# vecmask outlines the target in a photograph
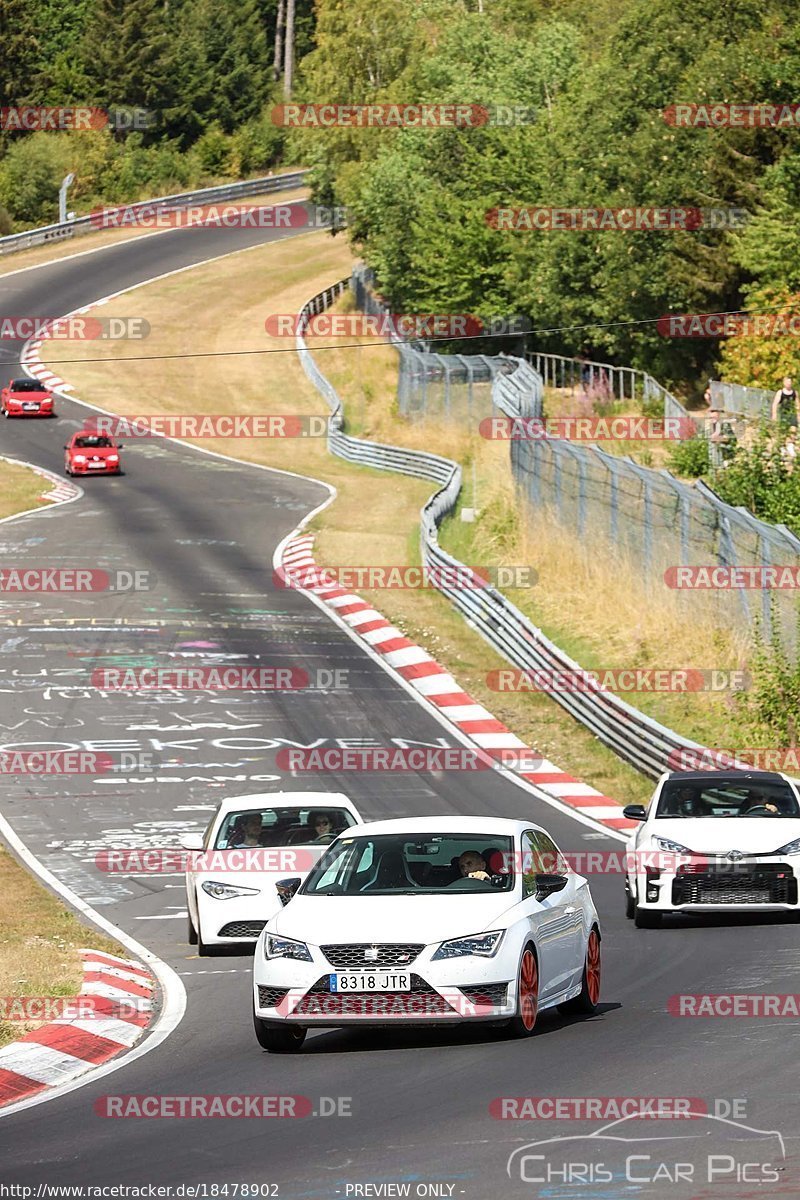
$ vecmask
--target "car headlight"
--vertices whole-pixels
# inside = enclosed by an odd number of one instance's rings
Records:
[[[431,960],[437,960],[474,955],[484,957],[491,957],[496,953],[504,934],[505,930],[497,930],[484,933],[472,935],[443,942],[433,955]]]
[[[800,837],[778,848],[775,852],[777,854],[800,854]]]
[[[73,461],[77,463],[85,463],[87,460],[85,455],[73,455]]]
[[[306,944],[302,942],[275,935],[267,934],[264,941],[264,954],[267,959],[280,957],[304,961],[313,961],[312,957]]]
[[[246,887],[214,881],[206,881],[201,884],[202,890],[207,894],[215,899],[224,900],[241,896],[252,895],[258,895],[260,889]]]
[[[681,844],[667,838],[655,837],[653,840],[655,845],[661,850],[673,854],[690,855],[694,854],[691,850]]]
[[[115,454],[111,454],[107,456],[107,461],[111,462],[115,462],[119,461],[119,456]]]

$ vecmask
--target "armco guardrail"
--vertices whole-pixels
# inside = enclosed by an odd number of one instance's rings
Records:
[[[455,509],[461,486],[461,470],[457,463],[439,456],[353,438],[345,433],[342,405],[336,391],[317,366],[305,342],[304,330],[310,316],[326,309],[347,289],[348,281],[343,280],[312,298],[301,311],[296,346],[306,375],[324,397],[331,410],[328,438],[330,452],[351,462],[433,480],[441,485],[421,511],[421,553],[423,563],[430,568],[448,568],[452,579],[455,571],[465,572],[469,569],[439,546],[438,527],[446,515]],[[583,692],[555,692],[552,697],[615,753],[651,779],[671,767],[671,757],[683,750],[702,752],[702,745],[684,738],[632,707],[613,693],[596,689]],[[520,669],[579,673],[583,669],[549,640],[517,607],[493,587],[469,589],[448,588],[437,583],[438,588],[495,650]]]
[[[212,203],[282,190],[302,184],[308,172],[303,170],[265,177],[147,200],[117,207],[121,211],[134,213],[150,209],[158,211],[172,211],[189,207],[197,203]],[[97,228],[94,217],[89,214],[61,224],[55,224],[10,235],[0,238],[0,254],[6,253],[51,241],[60,240],[94,232]]]

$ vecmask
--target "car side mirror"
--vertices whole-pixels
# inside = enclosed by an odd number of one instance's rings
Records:
[[[300,877],[290,877],[276,882],[276,887],[277,893],[282,905],[287,905],[297,891],[302,881]]]
[[[64,444],[63,449],[67,450],[69,448],[67,444]]]
[[[537,874],[535,877],[535,899],[542,900],[548,896],[564,889],[568,882],[568,876],[557,874]]]
[[[640,804],[631,804],[624,807],[623,812],[623,816],[629,819],[643,821],[646,819],[647,814],[644,806]]]
[[[180,845],[185,849],[193,851],[202,850],[203,846],[203,836],[198,833],[185,834],[180,839]]]
[[[124,444],[120,443],[117,443],[116,448],[118,449],[120,449],[124,448]]]

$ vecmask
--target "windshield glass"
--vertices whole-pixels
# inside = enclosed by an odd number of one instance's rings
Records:
[[[277,847],[292,845],[327,845],[341,832],[357,822],[348,810],[340,808],[301,808],[266,808],[239,810],[229,813],[222,821],[215,840],[215,849],[231,849],[246,846]]]
[[[98,435],[86,436],[76,438],[74,445],[79,448],[109,448],[113,446],[111,439],[107,437]]]
[[[309,895],[329,895],[452,894],[513,890],[514,876],[510,869],[513,859],[512,838],[484,835],[422,835],[418,837],[404,833],[339,839],[312,870],[300,890]]]
[[[656,818],[707,817],[719,818],[734,817],[767,818],[785,817],[798,818],[800,809],[791,787],[784,781],[756,781],[750,780],[734,781],[704,785],[700,781],[690,784],[670,780],[665,783],[658,804]]]
[[[39,381],[31,379],[21,379],[12,381],[11,390],[15,392],[40,392],[47,391]]]

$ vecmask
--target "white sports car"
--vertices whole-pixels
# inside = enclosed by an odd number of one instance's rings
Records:
[[[242,795],[222,801],[203,835],[188,835],[180,842],[185,849],[198,852],[187,862],[186,881],[188,916],[188,942],[197,946],[199,955],[211,955],[216,947],[240,944],[253,945],[269,917],[282,905],[275,884],[289,873],[303,878],[340,832],[362,821],[354,804],[343,794],[327,792],[288,792]]]
[[[336,840],[303,882],[289,878],[281,886],[286,906],[267,922],[255,949],[253,982],[254,1026],[261,1047],[274,1051],[299,1050],[309,1027],[501,1021],[518,1037],[534,1033],[538,1011],[558,1005],[566,1011],[595,1012],[600,992],[600,928],[587,880],[571,872],[548,834],[530,821],[471,817],[427,817],[381,821],[349,829]]]
[[[725,770],[665,773],[659,780],[649,806],[628,805],[623,815],[642,822],[630,840],[626,863],[626,914],[640,928],[658,927],[664,913],[730,911],[798,911],[798,879],[800,875],[800,798],[796,785],[784,774],[764,771]]]

